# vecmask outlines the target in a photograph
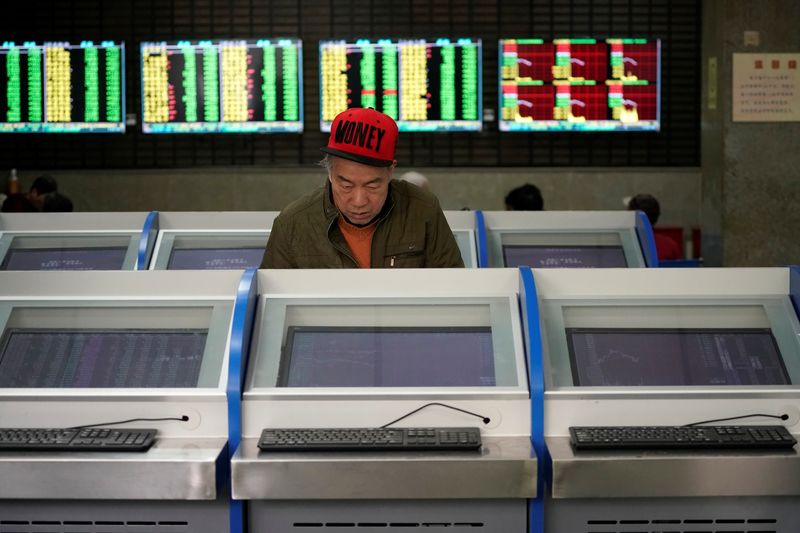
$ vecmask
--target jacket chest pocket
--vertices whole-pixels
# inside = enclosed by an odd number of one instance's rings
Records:
[[[421,268],[425,266],[425,259],[424,246],[417,242],[409,242],[386,247],[383,268]]]

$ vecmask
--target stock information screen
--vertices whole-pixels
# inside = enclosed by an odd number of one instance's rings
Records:
[[[599,41],[592,39],[559,39],[549,42],[539,39],[505,39],[500,41],[500,93],[503,97],[499,127],[501,131],[658,131],[660,127],[660,41],[656,40],[618,38]]]
[[[401,131],[480,131],[482,127],[481,114],[481,40],[461,39],[452,42],[446,39],[439,39],[432,43],[420,40],[378,41],[359,40],[354,43],[339,41],[320,41],[321,130],[328,133],[335,115],[351,107],[371,107],[393,117]]]
[[[47,42],[43,44],[3,42],[0,48],[0,133],[124,133],[125,125],[124,90],[124,44],[107,41],[97,44],[89,40],[77,45],[61,42]]]
[[[300,40],[281,39],[250,41],[180,41],[176,43],[146,42],[141,44],[143,131],[147,133],[248,133],[303,132],[302,104],[302,49]]]

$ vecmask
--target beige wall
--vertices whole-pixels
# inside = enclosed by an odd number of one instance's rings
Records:
[[[708,0],[704,5],[704,41],[703,140],[703,192],[702,215],[706,256],[720,261],[724,266],[780,266],[800,263],[800,172],[797,165],[800,154],[800,124],[791,122],[745,123],[732,121],[732,54],[737,53],[800,53],[800,33],[796,30],[800,16],[800,3],[795,0]],[[708,97],[708,61],[717,60],[718,72],[715,80],[719,89],[716,99]],[[744,31],[759,32],[760,42],[759,46],[744,46]]]
[[[324,170],[316,168],[232,168],[166,170],[49,171],[57,179],[63,192],[72,198],[78,211],[184,211],[279,210],[291,201],[324,181]],[[563,168],[541,169],[517,168],[415,168],[427,175],[444,209],[457,210],[466,207],[473,209],[504,210],[504,197],[510,189],[527,182],[535,183],[542,191],[547,210],[615,210],[624,208],[623,198],[641,192],[648,192],[660,199],[662,206],[662,223],[689,226],[700,223],[700,173],[698,169],[585,169]],[[26,188],[34,177],[44,171],[21,172],[21,185]],[[409,169],[398,169],[398,173]]]

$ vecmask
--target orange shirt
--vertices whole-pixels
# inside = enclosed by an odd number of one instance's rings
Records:
[[[356,261],[359,268],[370,268],[371,264],[371,248],[372,238],[376,229],[377,223],[375,222],[363,228],[355,226],[347,222],[341,215],[338,219],[338,226],[342,233],[353,256]]]

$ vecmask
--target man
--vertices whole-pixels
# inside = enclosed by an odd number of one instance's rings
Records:
[[[261,268],[401,268],[424,267],[464,267],[456,242],[435,196],[403,181],[392,180],[392,173],[397,163],[395,155],[399,129],[392,118],[371,108],[353,108],[340,113],[333,121],[327,146],[321,149],[326,155],[322,162],[328,173],[328,179],[325,185],[287,206],[275,220]]]
[[[37,211],[42,211],[46,195],[56,193],[58,189],[56,180],[50,175],[45,174],[36,178],[30,187],[27,197],[28,199]]]
[[[543,198],[538,187],[529,183],[523,185],[513,189],[505,197],[506,210],[513,211],[542,211],[544,208]]]
[[[652,227],[654,228],[660,216],[660,205],[657,199],[653,196],[649,194],[637,194],[628,201],[628,210],[636,210],[643,211],[647,217]],[[683,256],[680,245],[671,238],[665,235],[654,232],[654,238],[658,260],[671,260],[682,259]]]

